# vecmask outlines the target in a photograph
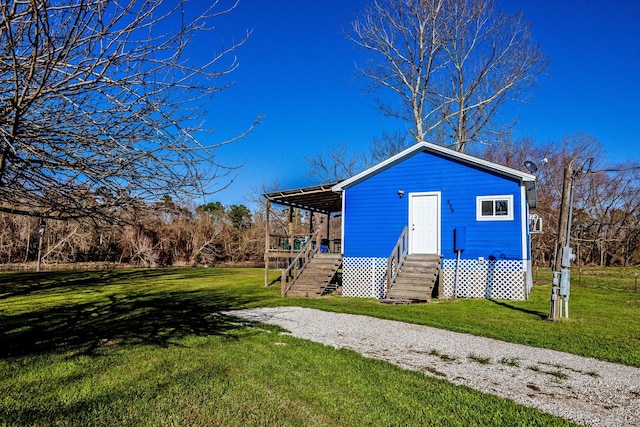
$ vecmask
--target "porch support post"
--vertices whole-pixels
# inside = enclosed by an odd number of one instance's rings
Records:
[[[265,276],[264,274],[265,288],[269,283],[269,264],[270,260],[269,256],[270,244],[270,224],[269,219],[270,215],[271,201],[267,199],[266,203],[265,216],[265,251],[264,255],[265,267]]]
[[[316,249],[317,253],[319,253],[321,252],[320,247],[321,249],[321,236],[319,232],[318,233],[316,236]]]
[[[293,207],[289,207],[289,237],[288,235],[289,243],[289,252],[292,252],[294,248],[293,235],[294,226],[293,225]]]
[[[331,214],[329,213],[326,214],[327,220],[327,229],[326,238],[329,239],[330,239],[330,222]]]

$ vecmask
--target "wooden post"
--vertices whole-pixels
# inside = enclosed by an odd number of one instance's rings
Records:
[[[287,279],[286,274],[287,274],[285,269],[281,269],[281,297],[285,297],[286,296],[285,294]]]
[[[294,228],[293,220],[294,216],[293,211],[294,207],[289,207],[289,237],[288,235],[289,243],[289,252],[292,252],[294,248],[293,236]]]
[[[327,224],[326,237],[328,244],[328,251],[329,253],[333,253],[335,249],[335,247],[333,251],[331,248],[331,244],[332,244],[330,237],[330,213],[326,214],[326,220]]]
[[[269,264],[270,260],[269,256],[270,248],[270,224],[269,219],[270,215],[271,201],[267,200],[266,204],[265,215],[265,251],[264,255],[265,267],[265,274],[264,278],[265,282],[265,288],[269,283]]]
[[[573,174],[573,159],[567,166],[564,171],[563,188],[561,202],[556,255],[554,265],[553,273],[555,282],[552,286],[549,317],[550,320],[557,320],[560,316],[560,309],[561,299],[559,293],[560,272],[562,268],[562,251],[567,242],[568,225],[570,220],[570,210]]]
[[[46,223],[43,217],[40,221],[39,234],[38,252],[37,255],[37,272],[41,272],[42,251],[44,234],[46,229]],[[27,247],[27,251],[28,253],[28,249]]]

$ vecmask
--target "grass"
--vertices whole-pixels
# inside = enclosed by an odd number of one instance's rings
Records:
[[[71,425],[346,425],[571,425],[570,423],[497,397],[486,395],[418,372],[406,371],[384,362],[364,358],[351,351],[334,349],[281,334],[279,328],[243,323],[219,313],[227,310],[258,306],[297,305],[408,321],[569,351],[640,367],[640,345],[637,335],[639,296],[616,284],[613,289],[604,288],[583,274],[581,284],[572,288],[571,319],[554,323],[545,320],[549,287],[537,287],[528,302],[465,300],[388,307],[376,301],[333,297],[312,300],[280,299],[278,286],[264,288],[262,269],[154,269],[125,271],[22,273],[0,273],[0,426]],[[593,280],[607,282],[600,273]]]
[[[541,366],[536,365],[532,365],[527,368],[535,372],[540,372],[549,375],[553,377],[558,381],[568,379],[569,375],[561,370],[560,369],[552,370],[546,370],[539,367]]]
[[[432,349],[428,354],[439,358],[444,361],[454,361],[458,358],[445,354],[440,353],[437,349]]]
[[[125,348],[117,345],[101,348],[92,355],[53,354],[22,359],[18,373],[6,365],[2,371],[2,389],[0,416],[8,425],[83,425],[102,426],[125,425],[215,425],[236,426],[257,425],[324,426],[393,425],[429,425],[457,426],[512,425],[516,419],[519,425],[571,425],[566,422],[496,397],[486,395],[414,372],[403,370],[387,363],[366,359],[349,350],[338,350],[286,336],[240,327],[227,337],[217,335],[183,338],[164,348],[146,344]]]
[[[477,363],[482,365],[486,365],[491,364],[491,360],[489,357],[485,357],[477,355],[473,353],[471,353],[466,357],[470,360]]]
[[[500,363],[504,365],[514,367],[518,367],[520,366],[520,362],[518,358],[508,358],[504,357],[500,359]]]
[[[597,372],[591,371],[584,371],[567,366],[560,364],[552,364],[544,362],[538,362],[542,365],[550,366],[555,368],[559,371],[563,370],[567,371],[571,371],[577,373],[593,377],[595,378],[600,376]]]

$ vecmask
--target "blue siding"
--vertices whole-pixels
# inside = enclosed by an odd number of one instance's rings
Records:
[[[441,192],[441,254],[446,258],[456,257],[453,247],[453,230],[457,227],[466,227],[466,248],[461,258],[523,259],[527,255],[522,253],[521,194],[519,181],[428,152],[418,153],[360,182],[345,190],[344,241],[344,255],[350,257],[388,257],[403,228],[408,222],[409,194],[413,192]],[[476,221],[476,196],[489,196],[494,195],[513,195],[513,221]],[[406,191],[404,197],[399,198],[398,189]]]

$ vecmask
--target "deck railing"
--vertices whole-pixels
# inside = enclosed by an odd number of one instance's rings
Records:
[[[305,241],[297,255],[291,262],[286,269],[282,269],[281,276],[281,296],[284,297],[291,287],[292,285],[302,272],[310,260],[320,249],[320,244],[319,229],[311,237],[311,238]]]
[[[313,234],[296,234],[292,235],[284,234],[269,234],[269,243],[267,253],[276,257],[280,254],[297,254],[305,246],[307,242],[314,240],[315,233]],[[337,238],[322,238],[320,241],[320,247],[322,252],[337,253],[341,253],[341,239]]]
[[[389,290],[399,271],[408,253],[407,228],[405,225],[390,255],[387,260],[387,277],[385,285],[385,295],[387,295]]]

